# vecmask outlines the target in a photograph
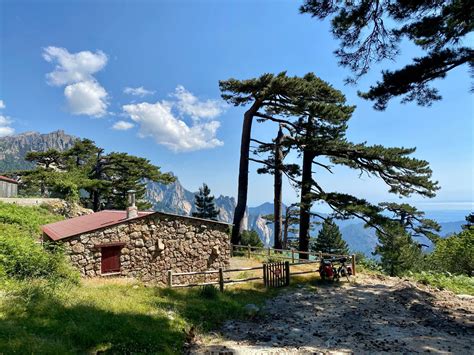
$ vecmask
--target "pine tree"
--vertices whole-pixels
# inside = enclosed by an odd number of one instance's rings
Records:
[[[462,226],[463,231],[464,230],[474,230],[474,213],[471,213],[465,217],[466,222],[467,223]]]
[[[310,72],[303,79],[308,83],[303,98],[298,102],[301,113],[296,120],[289,121],[291,139],[285,140],[301,154],[303,159],[301,170],[286,176],[293,176],[293,182],[301,188],[299,243],[300,250],[307,251],[309,247],[309,232],[312,213],[311,208],[315,202],[324,202],[333,212],[331,218],[348,218],[357,217],[374,227],[384,219],[380,215],[383,208],[371,204],[363,199],[343,193],[327,191],[314,177],[314,168],[321,168],[334,174],[333,165],[344,166],[381,179],[389,188],[389,192],[402,196],[409,196],[414,193],[433,198],[438,187],[437,183],[431,180],[432,173],[428,162],[410,157],[416,148],[389,148],[379,145],[369,146],[364,143],[356,144],[348,141],[345,135],[354,107],[347,105],[343,94]]]
[[[242,239],[241,243],[246,246],[249,245],[255,247],[263,247],[264,245],[259,236],[257,232],[254,230],[249,231],[245,230],[242,234]]]
[[[244,229],[244,218],[247,205],[248,183],[248,176],[250,156],[250,147],[252,127],[254,117],[264,120],[268,120],[276,122],[282,122],[273,115],[276,113],[287,115],[298,114],[298,103],[305,85],[301,78],[295,77],[288,77],[285,71],[277,75],[271,74],[265,74],[257,78],[246,80],[237,80],[232,78],[218,83],[222,94],[222,98],[229,103],[235,106],[243,106],[250,103],[249,109],[244,114],[241,138],[238,185],[237,203],[234,214],[231,242],[234,244],[240,244],[241,234]]]
[[[414,240],[421,235],[426,237],[436,244],[440,237],[435,232],[439,231],[440,227],[435,221],[424,218],[424,213],[407,204],[386,203],[382,203],[378,205],[385,213],[381,217],[380,226],[377,230],[378,243],[375,249],[375,254],[381,256],[381,262],[383,270],[391,276],[399,275],[415,267],[422,260],[422,246],[428,247]]]
[[[393,222],[385,225],[382,232],[377,230],[378,243],[375,249],[375,254],[380,255],[382,269],[391,276],[395,276],[400,275],[414,267],[416,263],[420,261],[422,254],[420,245],[414,242],[411,236],[404,229],[398,222]]]
[[[413,62],[398,70],[392,71],[382,71],[382,81],[371,87],[368,92],[358,94],[362,97],[375,102],[374,107],[381,110],[385,109],[390,99],[399,96],[403,97],[402,102],[415,101],[421,105],[430,105],[433,101],[441,99],[437,89],[428,85],[436,79],[444,78],[449,71],[466,64],[473,68],[474,58],[474,50],[468,46],[470,33],[474,30],[474,2],[470,0],[423,0],[417,1],[395,0],[360,0],[346,1],[324,0],[305,0],[300,9],[301,13],[306,13],[321,20],[332,17],[332,32],[340,41],[340,47],[335,53],[341,65],[350,68],[356,76],[347,80],[354,82],[369,71],[371,65],[387,59],[393,62],[400,52],[399,44],[403,38],[411,41],[426,53],[422,57],[414,58]]]
[[[351,117],[355,107],[347,105],[343,94],[310,72],[302,78],[296,77],[290,78],[283,73],[277,76],[265,75],[257,79],[243,81],[231,80],[220,83],[224,99],[237,106],[252,102],[252,106],[246,113],[242,135],[239,178],[239,190],[238,201],[234,217],[232,243],[238,243],[247,199],[249,158],[251,135],[251,124],[254,116],[261,121],[270,121],[278,123],[287,131],[289,137],[282,142],[289,149],[295,150],[303,159],[301,167],[285,166],[281,167],[294,185],[300,189],[299,250],[309,251],[309,235],[312,213],[311,208],[315,202],[325,203],[333,212],[331,218],[348,218],[357,217],[374,226],[382,219],[380,215],[382,208],[371,204],[363,199],[340,192],[328,192],[314,177],[314,167],[322,168],[333,174],[332,165],[341,165],[381,179],[389,188],[389,192],[407,197],[415,193],[427,197],[433,197],[438,188],[437,183],[431,180],[432,172],[427,161],[415,159],[410,156],[416,148],[389,148],[379,145],[369,146],[365,143],[356,144],[348,141],[345,136],[348,121]]]
[[[125,209],[127,205],[127,191],[135,190],[139,208],[144,209],[152,206],[141,200],[145,193],[147,180],[168,184],[176,179],[170,174],[161,172],[159,167],[152,165],[149,160],[124,153],[114,153],[104,154],[104,150],[96,146],[93,141],[86,139],[76,141],[73,147],[63,152],[52,150],[43,153],[33,152],[28,154],[28,159],[36,163],[37,167],[31,171],[18,172],[24,182],[31,187],[38,186],[42,194],[47,192],[52,196],[59,197],[75,201],[79,199],[79,191],[83,190],[88,193],[86,197],[82,197],[81,200],[85,206],[98,212],[101,208],[117,209]]]
[[[192,212],[192,216],[207,219],[216,220],[219,215],[219,210],[215,208],[214,196],[210,195],[210,190],[207,184],[203,183],[203,186],[199,188],[199,192],[195,196],[195,202],[196,212]]]
[[[311,249],[317,252],[321,251],[322,253],[342,255],[348,255],[349,253],[348,247],[346,242],[342,239],[342,235],[337,225],[330,219],[324,220],[324,222],[313,245],[311,245]]]

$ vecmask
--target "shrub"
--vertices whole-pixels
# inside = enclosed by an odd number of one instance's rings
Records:
[[[49,246],[39,244],[40,230],[41,225],[56,221],[63,219],[63,217],[52,214],[47,209],[40,207],[25,207],[12,204],[0,203],[0,279],[10,278],[16,280],[30,280],[34,278],[43,279],[50,281],[69,281],[78,282],[78,276],[76,271],[75,273],[65,259],[60,249],[53,245]]]
[[[77,277],[65,259],[61,251],[57,248],[48,250],[17,226],[0,223],[0,269],[2,274],[15,279],[42,278],[61,280],[75,280]]]
[[[446,271],[456,274],[463,274],[471,276],[474,269],[474,229],[467,229],[457,234],[453,235],[448,238],[437,240],[433,253],[428,257],[430,268],[443,272]]]
[[[256,247],[263,247],[264,245],[256,231],[252,230],[253,231],[243,231],[241,237],[241,245],[248,245]]]
[[[42,225],[61,220],[64,217],[53,214],[43,207],[26,207],[10,204],[0,202],[0,223],[15,225],[31,235],[39,236],[41,224]]]
[[[407,275],[413,278],[417,281],[423,284],[432,286],[443,290],[446,289],[458,294],[465,294],[474,295],[474,278],[463,275],[448,275],[440,273],[426,272],[421,272],[419,273],[408,273]]]

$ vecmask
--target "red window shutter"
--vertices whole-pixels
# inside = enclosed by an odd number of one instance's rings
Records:
[[[108,247],[101,247],[101,272],[105,273],[120,272],[120,262],[121,246],[112,246]]]

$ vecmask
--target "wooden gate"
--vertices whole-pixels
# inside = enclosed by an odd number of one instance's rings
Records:
[[[263,275],[264,285],[267,287],[279,287],[288,286],[290,282],[290,278],[289,261],[283,262],[263,263]]]

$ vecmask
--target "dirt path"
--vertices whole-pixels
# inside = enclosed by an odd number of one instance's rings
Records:
[[[371,276],[358,276],[355,283],[342,283],[339,287],[332,285],[305,286],[300,288],[286,290],[276,298],[269,300],[259,316],[252,320],[227,322],[216,336],[200,341],[191,352],[197,354],[283,354],[340,353],[375,353],[386,352],[407,353],[424,352],[470,354],[474,348],[474,300],[470,297],[460,297],[446,291],[437,291],[402,279]]]

